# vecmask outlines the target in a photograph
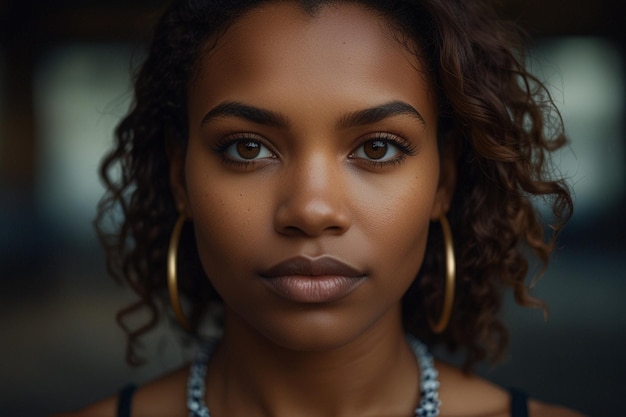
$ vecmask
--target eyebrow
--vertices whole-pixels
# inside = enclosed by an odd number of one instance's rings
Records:
[[[425,120],[419,111],[417,111],[414,107],[403,101],[392,101],[377,106],[347,114],[340,119],[339,124],[339,128],[345,128],[376,123],[387,118],[402,115],[406,115],[416,118],[421,124],[426,125]]]
[[[201,125],[204,125],[214,119],[222,117],[235,117],[248,120],[255,123],[277,127],[286,127],[288,124],[288,120],[284,115],[268,110],[248,105],[235,101],[226,101],[221,103],[209,111],[202,119]]]
[[[283,128],[289,126],[289,119],[280,113],[279,113],[235,101],[226,101],[219,104],[208,112],[202,119],[201,125],[205,125],[214,119],[222,117],[235,117],[248,120],[255,123],[265,125]],[[418,120],[421,124],[426,125],[425,121],[423,117],[414,107],[403,101],[392,101],[380,105],[346,114],[339,120],[338,124],[339,128],[345,128],[376,123],[387,118],[402,115],[408,115],[413,117]]]

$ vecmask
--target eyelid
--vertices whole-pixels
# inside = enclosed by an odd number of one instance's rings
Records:
[[[216,144],[211,147],[215,150],[223,149],[224,147],[228,146],[233,143],[243,140],[253,140],[261,142],[264,142],[264,138],[260,135],[255,133],[244,131],[233,131],[219,138],[216,142]]]
[[[243,132],[234,132],[219,139],[219,140],[211,149],[218,154],[219,154],[224,162],[243,165],[249,165],[264,160],[276,158],[278,154],[273,149],[267,142],[263,136],[255,133],[242,131]],[[271,155],[252,159],[240,158],[228,154],[228,150],[242,141],[256,142],[267,151]]]
[[[378,131],[380,132],[369,133],[360,137],[358,140],[358,146],[355,147],[355,151],[351,151],[351,156],[358,149],[365,144],[371,141],[380,140],[390,144],[406,155],[411,156],[415,155],[417,152],[417,146],[413,143],[402,136],[390,132]]]

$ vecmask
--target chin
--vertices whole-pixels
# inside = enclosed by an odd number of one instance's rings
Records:
[[[389,326],[389,319],[398,324],[400,319],[394,320],[396,309],[378,314],[366,315],[362,313],[357,315],[351,314],[343,309],[319,309],[312,311],[300,311],[263,321],[258,314],[247,322],[253,332],[271,344],[291,351],[304,352],[326,352],[343,348],[367,335],[374,335],[381,332],[386,332],[397,326]]]

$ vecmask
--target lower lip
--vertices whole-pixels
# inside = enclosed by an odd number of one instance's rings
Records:
[[[336,301],[346,296],[359,286],[365,279],[365,277],[325,276],[279,276],[281,277],[265,278],[262,280],[276,293],[280,296],[294,302],[305,303],[327,303]]]

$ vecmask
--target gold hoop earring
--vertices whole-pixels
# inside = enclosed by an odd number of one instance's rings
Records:
[[[455,281],[456,267],[454,255],[453,239],[450,225],[445,214],[442,214],[439,219],[443,233],[445,250],[446,268],[445,288],[444,299],[441,315],[436,323],[430,322],[431,329],[436,333],[442,333],[448,325],[450,320],[453,306],[455,287]]]
[[[177,282],[177,256],[182,228],[187,218],[185,215],[181,214],[178,218],[174,226],[170,239],[167,260],[167,274],[168,290],[171,304],[176,318],[181,326],[187,331],[191,331],[191,326],[187,320],[182,309],[179,296]]]

